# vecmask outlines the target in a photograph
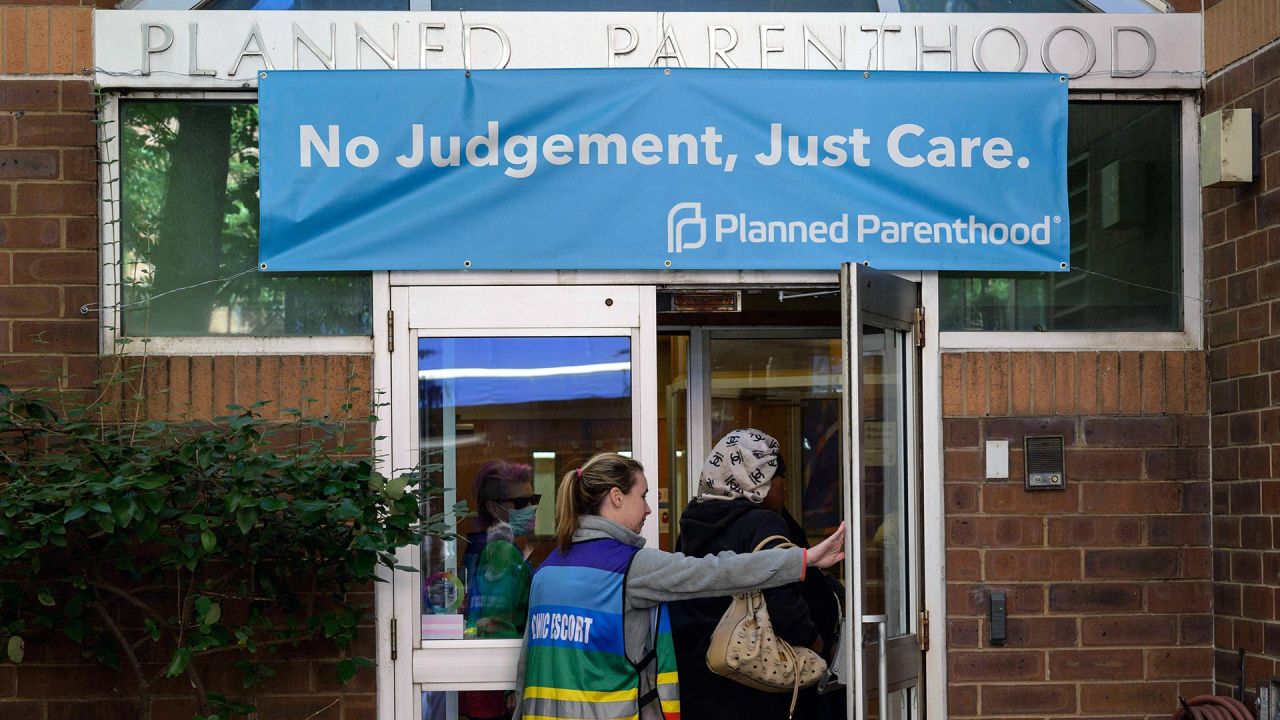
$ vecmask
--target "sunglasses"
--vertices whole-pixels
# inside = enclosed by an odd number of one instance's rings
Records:
[[[523,509],[531,505],[535,506],[539,504],[541,498],[541,494],[531,494],[531,495],[512,498],[508,498],[495,501],[501,504],[509,504],[514,509]]]

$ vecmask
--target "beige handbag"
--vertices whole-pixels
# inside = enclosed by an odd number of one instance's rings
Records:
[[[707,665],[712,672],[758,690],[774,693],[792,692],[789,718],[794,714],[799,688],[815,686],[826,671],[826,662],[812,649],[792,646],[774,633],[762,591],[758,590],[735,596],[712,634],[706,657]],[[781,540],[779,547],[796,547],[783,536],[775,535],[763,540],[753,551],[758,551],[771,541]]]

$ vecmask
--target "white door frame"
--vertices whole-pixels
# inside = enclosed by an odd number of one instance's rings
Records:
[[[373,376],[375,411],[381,431],[374,443],[375,456],[385,464],[391,456],[391,410],[388,402],[393,396],[393,353],[388,351],[389,327],[387,318],[392,305],[393,288],[440,285],[500,287],[503,293],[512,286],[545,285],[617,284],[656,287],[839,286],[836,273],[745,271],[707,272],[571,272],[477,273],[377,272],[373,274],[374,357]],[[924,661],[925,702],[930,717],[946,717],[945,570],[945,544],[942,437],[941,358],[936,318],[940,317],[937,273],[897,272],[899,276],[921,283],[925,319],[924,328],[925,346],[921,354],[921,429],[923,488],[920,513],[922,533],[924,607],[930,612],[932,643]],[[397,620],[392,583],[379,583],[375,586],[377,687],[378,717],[387,720],[398,718],[395,687],[412,684],[411,659],[400,652],[393,660],[392,620]],[[651,323],[644,349],[634,358],[636,374],[656,379],[656,332]],[[656,388],[647,388],[642,397],[646,417],[657,418]],[[396,622],[397,634],[411,642],[418,623],[412,617],[409,622]],[[396,322],[395,347],[409,347],[407,324]],[[649,439],[642,438],[655,457],[641,459],[647,465],[656,461],[656,421]]]

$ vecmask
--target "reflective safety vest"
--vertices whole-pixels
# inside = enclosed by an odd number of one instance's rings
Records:
[[[640,709],[657,700],[665,720],[679,720],[680,710],[676,662],[668,615],[664,604],[653,609],[652,627],[654,647],[636,663],[626,656],[624,635],[625,579],[638,548],[609,538],[574,543],[566,554],[555,549],[534,575],[530,596],[522,712],[524,720],[638,720]],[[657,687],[640,695],[640,679],[650,663],[656,663]]]

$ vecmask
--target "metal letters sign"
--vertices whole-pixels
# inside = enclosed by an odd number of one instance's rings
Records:
[[[1067,91],[1061,76],[1031,74],[654,69],[267,72],[261,80],[261,263],[266,270],[833,269],[846,260],[897,270],[1066,270],[1069,246],[1066,171]]]

